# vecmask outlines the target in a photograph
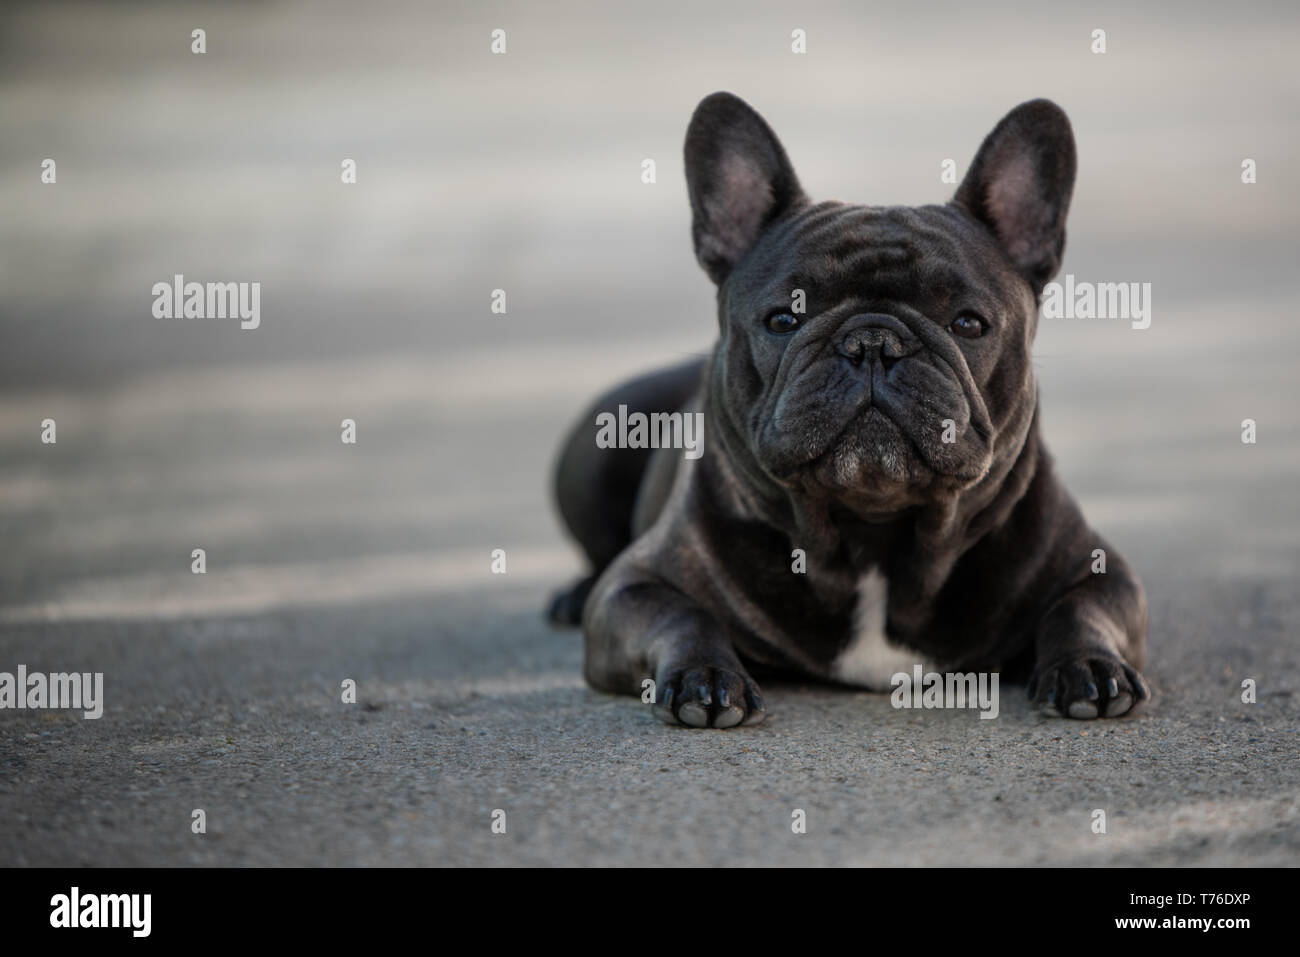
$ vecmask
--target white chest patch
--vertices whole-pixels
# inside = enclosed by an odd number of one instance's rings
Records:
[[[842,682],[861,686],[873,691],[891,691],[890,678],[898,672],[912,673],[913,667],[918,663],[928,670],[929,666],[921,654],[886,641],[885,630],[888,602],[888,582],[878,570],[873,569],[859,580],[858,601],[854,619],[854,633],[850,642],[830,666],[833,677]]]

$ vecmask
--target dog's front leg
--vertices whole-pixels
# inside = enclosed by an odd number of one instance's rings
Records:
[[[1142,587],[1124,561],[1112,550],[1112,567],[1108,573],[1095,574],[1074,586],[1049,609],[1039,625],[1035,643],[1036,663],[1027,689],[1032,700],[1042,708],[1073,718],[1121,717],[1150,696],[1139,670],[1144,664],[1147,608]]]
[[[644,694],[644,679],[653,679],[654,714],[664,722],[699,727],[726,728],[763,721],[765,711],[759,687],[747,673],[719,621],[680,589],[650,576],[640,577],[616,566],[597,585],[584,621],[585,657],[584,671],[587,681],[597,689],[619,693]]]

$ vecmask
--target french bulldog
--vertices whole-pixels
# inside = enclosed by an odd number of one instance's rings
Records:
[[[655,715],[691,727],[731,728],[764,720],[765,704],[755,676],[795,676],[884,691],[898,671],[993,672],[1028,683],[1029,699],[1045,712],[1081,719],[1124,716],[1150,695],[1142,676],[1148,613],[1143,588],[1125,560],[1092,530],[1057,477],[1039,431],[1038,397],[1031,354],[1042,290],[1061,265],[1077,160],[1071,126],[1062,109],[1042,98],[1015,107],[986,137],[950,203],[915,207],[813,203],[804,193],[782,145],[764,120],[737,96],[718,92],[700,102],[686,131],[685,164],[696,258],[717,287],[718,340],[710,356],[636,379],[603,395],[577,423],[561,451],[555,481],[560,514],[592,564],[593,574],[553,600],[551,618],[583,626],[586,681],[608,692],[639,694],[652,677]],[[600,448],[594,440],[597,415],[702,411],[704,452],[692,460],[673,448]]]

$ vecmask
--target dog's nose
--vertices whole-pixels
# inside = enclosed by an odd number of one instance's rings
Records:
[[[856,326],[844,334],[837,345],[837,351],[856,366],[877,358],[885,369],[889,369],[895,362],[918,351],[921,345],[914,337],[883,325],[867,324]]]

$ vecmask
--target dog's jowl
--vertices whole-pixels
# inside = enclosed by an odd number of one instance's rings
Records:
[[[710,357],[626,382],[583,414],[561,453],[556,485],[561,514],[593,565],[593,575],[555,598],[552,618],[583,625],[586,679],[598,689],[641,695],[645,678],[654,679],[654,712],[668,722],[719,729],[763,720],[766,711],[755,675],[807,676],[885,691],[893,673],[933,669],[1027,679],[1030,696],[1039,706],[1073,718],[1118,717],[1149,696],[1141,677],[1148,612],[1141,585],[1123,558],[1090,528],[1057,477],[1040,433],[1032,351],[1041,290],[1060,268],[1076,166],[1070,122],[1056,105],[1040,99],[1014,108],[983,142],[954,198],[945,205],[906,207],[814,203],[805,195],[782,145],[762,118],[734,95],[718,93],[700,103],[686,132],[685,157],[696,257],[717,287],[718,341]],[[597,415],[703,413],[702,453],[594,440]]]

